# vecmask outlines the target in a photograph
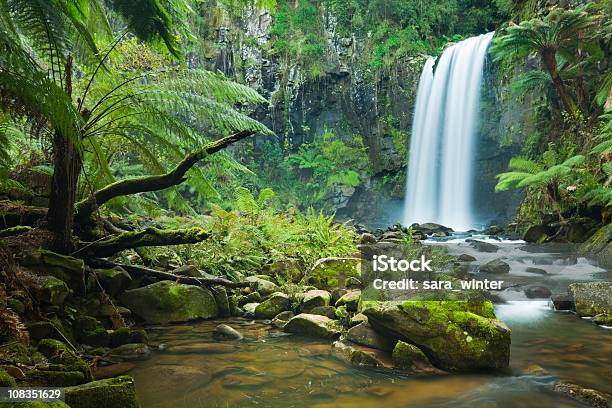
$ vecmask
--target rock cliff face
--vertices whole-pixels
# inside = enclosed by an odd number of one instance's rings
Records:
[[[275,132],[280,145],[294,149],[322,134],[326,128],[333,129],[336,136],[349,141],[353,135],[362,135],[371,163],[371,172],[361,175],[363,182],[357,188],[334,188],[327,198],[337,211],[337,218],[351,218],[373,226],[400,221],[402,213],[408,144],[419,78],[426,56],[407,57],[386,68],[374,69],[364,56],[369,52],[367,41],[354,35],[342,36],[337,33],[335,19],[332,13],[324,11],[324,33],[326,45],[322,72],[315,75],[305,71],[299,61],[286,60],[270,52],[270,33],[273,23],[272,16],[268,11],[247,10],[238,18],[223,18],[217,29],[209,34],[211,44],[206,55],[193,55],[188,60],[193,64],[204,64],[254,88],[270,100],[270,105],[259,107],[253,114]],[[483,106],[496,114],[483,124],[481,135],[482,142],[477,156],[478,174],[476,200],[487,221],[507,221],[514,211],[520,197],[508,194],[499,196],[494,193],[495,174],[505,170],[509,159],[517,152],[517,140],[503,142],[506,132],[502,123],[511,123],[518,112],[504,105],[506,101],[497,99],[499,78],[493,73],[487,76],[487,100]],[[255,141],[256,146],[264,142],[261,138]]]

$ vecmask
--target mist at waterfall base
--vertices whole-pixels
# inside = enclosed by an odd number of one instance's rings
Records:
[[[420,78],[410,141],[406,194],[404,205],[403,224],[408,226],[414,223],[435,222],[462,231],[482,227],[481,223],[473,209],[475,159],[474,155],[479,118],[480,95],[484,64],[488,47],[494,32],[464,40],[446,49],[439,58],[428,58]]]

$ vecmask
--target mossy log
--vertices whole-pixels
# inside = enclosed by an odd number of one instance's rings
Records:
[[[216,285],[233,288],[245,287],[249,286],[249,282],[234,282],[224,278],[207,276],[199,277],[181,276],[167,272],[160,271],[142,266],[125,264],[112,262],[105,259],[89,259],[88,262],[91,266],[98,268],[106,268],[121,267],[133,276],[138,277],[144,276],[160,280],[165,280],[194,285],[203,286],[214,286]]]
[[[203,149],[188,155],[171,171],[164,174],[126,179],[111,184],[93,193],[90,197],[77,203],[76,205],[75,220],[82,223],[86,222],[96,209],[115,197],[140,193],[157,191],[169,188],[182,183],[186,180],[185,174],[197,163],[209,155],[217,152],[234,143],[254,134],[256,131],[246,130],[230,136],[222,138],[206,145]]]
[[[108,257],[124,250],[152,246],[165,246],[170,245],[193,244],[206,240],[210,237],[210,233],[203,229],[195,227],[194,228],[174,230],[164,230],[151,227],[141,231],[129,232],[125,232],[115,236],[91,243],[85,245],[74,254],[79,255],[84,254],[91,257]]]
[[[18,235],[22,234],[31,230],[32,228],[33,227],[20,225],[14,227],[8,228],[4,230],[0,230],[0,238]]]

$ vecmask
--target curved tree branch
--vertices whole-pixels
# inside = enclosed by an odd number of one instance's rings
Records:
[[[197,152],[192,153],[187,156],[171,171],[165,174],[132,178],[113,183],[95,192],[88,198],[76,204],[75,219],[80,222],[87,221],[96,209],[115,197],[140,193],[157,191],[169,188],[182,183],[186,180],[185,175],[194,165],[207,156],[217,152],[234,143],[252,135],[257,132],[250,130],[245,130],[210,143]]]

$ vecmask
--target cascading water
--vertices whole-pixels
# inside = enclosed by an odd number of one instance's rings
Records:
[[[475,218],[472,212],[472,197],[474,173],[474,149],[477,127],[482,73],[487,49],[494,32],[462,41],[446,49],[437,61],[433,58],[428,59],[420,77],[409,152],[407,185],[404,212],[404,224],[409,225],[415,222],[435,222],[460,230],[467,230],[475,226]]]

